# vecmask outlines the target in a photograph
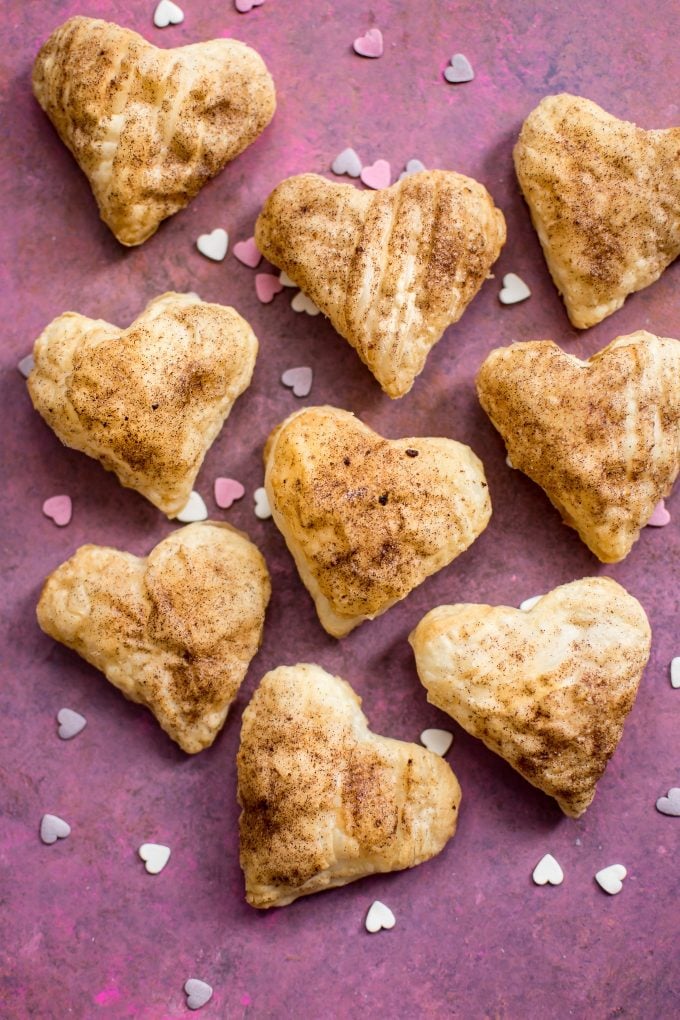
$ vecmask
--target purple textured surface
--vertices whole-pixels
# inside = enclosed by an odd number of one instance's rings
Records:
[[[627,562],[602,568],[530,481],[505,466],[502,444],[477,404],[472,379],[488,349],[517,340],[551,337],[579,356],[593,353],[616,335],[640,328],[678,336],[678,265],[595,329],[581,335],[572,330],[549,277],[513,176],[510,151],[522,120],[545,94],[566,90],[588,96],[613,113],[652,129],[679,123],[677,2],[565,0],[537,4],[515,0],[327,2],[319,0],[271,0],[243,16],[226,0],[181,0],[185,22],[160,32],[152,26],[153,0],[92,0],[88,3],[9,0],[3,6],[2,56],[4,253],[2,618],[0,899],[1,1017],[176,1018],[188,1015],[181,986],[192,975],[213,984],[215,995],[201,1017],[458,1016],[463,1018],[672,1017],[679,1009],[678,929],[680,820],[656,813],[654,800],[680,781],[680,694],[668,682],[669,659],[679,653],[677,567],[680,548],[680,504],[669,500],[673,521],[666,529],[646,529]],[[68,308],[127,325],[153,296],[167,289],[197,290],[203,298],[233,305],[251,322],[262,344],[254,379],[207,458],[198,483],[212,514],[248,531],[266,555],[274,587],[263,642],[223,733],[212,749],[189,759],[164,735],[148,712],[129,703],[84,661],[39,633],[33,611],[44,575],[88,540],[144,554],[172,529],[159,512],[84,455],[64,449],[32,409],[16,364],[48,321]],[[302,171],[324,171],[347,144],[367,163],[387,157],[395,178],[409,158],[470,174],[486,183],[508,220],[509,239],[491,281],[431,355],[410,396],[390,403],[347,345],[323,319],[294,314],[288,290],[263,307],[254,296],[254,273],[229,255],[222,265],[209,262],[194,249],[197,235],[223,225],[233,243],[250,235],[261,201],[282,177]],[[426,725],[456,730],[450,759],[465,792],[458,834],[438,858],[414,871],[374,878],[261,915],[245,905],[238,855],[235,765],[241,711],[265,669],[297,661],[315,661],[353,683],[375,731],[414,741]],[[428,608],[445,601],[518,602],[566,581],[602,572],[616,578],[642,600],[654,629],[652,656],[621,744],[586,815],[576,823],[425,701],[405,637]],[[302,403],[278,383],[282,370],[305,363],[315,370],[309,404],[328,402],[354,411],[385,435],[448,435],[469,443],[485,462],[494,509],[493,521],[471,550],[384,616],[339,644],[324,634],[275,527],[253,517],[252,492],[262,481],[261,447],[270,428]],[[232,34],[261,52],[276,80],[280,109],[262,137],[141,248],[124,250],[99,220],[87,182],[30,95],[30,68],[39,45],[57,25],[76,12],[112,19],[167,47]],[[214,507],[211,482],[220,473],[242,480],[247,496],[225,513]],[[524,304],[504,309],[497,301],[501,275],[512,270],[523,277],[534,295]],[[161,876],[147,876],[135,850],[145,840],[167,843],[173,855]],[[548,850],[558,858],[567,876],[560,888],[534,888],[530,871]],[[367,936],[362,918],[374,897],[386,901],[398,918],[394,931]],[[62,491],[74,497],[73,521],[60,530],[40,513],[43,500]],[[48,848],[37,837],[42,812],[59,813],[73,826],[70,838]],[[595,871],[616,861],[629,868],[621,895],[609,899],[592,881]],[[385,34],[385,56],[367,61],[351,53],[352,40],[373,25]],[[88,727],[70,743],[57,740],[55,716],[63,705],[84,713]],[[477,76],[469,85],[449,86],[441,76],[448,60],[458,50],[468,55]]]

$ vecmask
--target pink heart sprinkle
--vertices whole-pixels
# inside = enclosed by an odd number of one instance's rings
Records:
[[[377,27],[367,31],[365,35],[355,39],[353,45],[354,50],[358,55],[371,58],[377,58],[383,55],[383,39],[381,31]]]
[[[257,273],[255,279],[255,285],[257,296],[262,303],[270,303],[275,295],[284,288],[278,276],[267,273]]]
[[[670,523],[671,517],[670,513],[665,507],[665,502],[662,498],[656,506],[651,516],[647,522],[647,526],[658,527],[662,527]]]
[[[243,497],[245,492],[244,486],[239,482],[231,478],[217,477],[214,483],[214,496],[217,506],[223,509],[228,509],[234,501]]]
[[[55,524],[61,527],[68,525],[72,516],[72,499],[67,495],[58,495],[49,498],[43,503],[42,512],[49,518],[53,520]]]
[[[246,240],[236,243],[233,248],[233,254],[242,263],[251,268],[256,268],[260,263],[262,256],[256,245],[254,237],[251,237]]]
[[[362,182],[370,188],[375,190],[379,190],[389,186],[391,179],[391,168],[389,162],[379,158],[374,164],[367,166],[363,168],[360,175]]]
[[[240,13],[248,13],[252,8],[260,6],[264,3],[264,0],[235,0],[235,9]]]

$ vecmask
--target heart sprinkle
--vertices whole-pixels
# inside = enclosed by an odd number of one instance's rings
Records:
[[[209,234],[200,235],[196,243],[197,249],[201,254],[214,261],[221,262],[227,254],[229,239],[227,231],[222,228],[216,228]]]
[[[195,1010],[200,1008],[206,1004],[211,998],[213,994],[213,990],[211,986],[202,980],[191,978],[185,982],[184,989],[187,996],[187,1005],[189,1009]]]
[[[410,159],[407,163],[404,171],[400,174],[399,179],[401,180],[415,173],[421,172],[426,170],[426,168],[420,160],[416,159]]]
[[[279,275],[279,280],[283,287],[294,288],[298,285],[289,277],[285,271],[281,271]]]
[[[141,860],[145,862],[145,868],[147,873],[155,875],[160,873],[165,867],[170,857],[171,851],[169,847],[160,844],[144,843],[138,849],[138,854]]]
[[[546,854],[541,859],[536,866],[532,874],[532,878],[535,884],[541,886],[548,884],[555,886],[559,885],[563,882],[564,876],[563,870],[555,858],[550,854]]]
[[[255,279],[255,287],[258,299],[263,303],[270,303],[273,299],[275,295],[282,291],[283,287],[278,277],[269,273],[257,273]]]
[[[431,728],[423,731],[420,735],[420,742],[430,751],[442,757],[447,753],[451,746],[453,741],[453,734],[446,730]]]
[[[454,84],[469,82],[474,79],[474,72],[470,63],[466,56],[461,53],[457,53],[450,59],[450,63],[444,71],[444,76],[447,82]]]
[[[391,929],[395,926],[396,920],[392,911],[384,904],[380,901],[374,901],[369,909],[365,919],[365,928],[370,933],[375,933],[383,929],[387,930]]]
[[[510,305],[522,302],[531,296],[531,291],[524,281],[514,273],[510,273],[503,276],[503,286],[499,294],[499,299],[502,304],[506,305]]]
[[[214,496],[217,506],[223,509],[228,509],[237,500],[242,498],[245,493],[244,486],[236,480],[224,477],[217,477],[214,483]]]
[[[255,500],[254,511],[255,515],[261,520],[265,520],[271,518],[272,514],[267,494],[264,487],[258,487],[254,493],[254,502]]]
[[[208,513],[206,505],[200,494],[196,491],[192,491],[188,501],[183,509],[176,515],[176,519],[182,523],[190,523],[199,522],[207,519]]]
[[[364,35],[355,39],[353,43],[353,48],[356,53],[361,56],[371,58],[377,58],[382,56],[384,50],[383,37],[381,31],[376,28],[368,30]]]
[[[668,792],[667,796],[658,798],[655,805],[658,812],[670,816],[680,817],[680,788],[671,788]]]
[[[615,864],[607,867],[596,873],[595,879],[599,886],[606,892],[611,895],[617,895],[622,889],[622,883],[628,873],[623,865]]]
[[[299,313],[304,312],[311,316],[315,316],[319,314],[320,310],[308,296],[301,291],[300,291],[291,299],[291,306],[294,311]]]
[[[72,499],[67,495],[58,495],[49,498],[42,504],[42,512],[58,526],[61,527],[68,525],[72,517]]]
[[[285,370],[281,377],[281,381],[284,386],[292,389],[293,393],[296,397],[306,397],[310,392],[312,385],[313,377],[313,373],[311,368],[307,366],[303,366]]]
[[[671,660],[670,667],[670,676],[671,686],[675,689],[680,689],[680,656],[676,656]]]
[[[362,182],[368,187],[374,190],[380,190],[389,186],[391,179],[391,167],[389,162],[383,159],[379,159],[373,164],[362,168],[360,175]]]
[[[160,0],[154,11],[153,20],[155,27],[160,28],[164,28],[173,25],[181,24],[184,19],[184,13],[180,7],[171,0]]]
[[[539,602],[542,597],[542,594],[537,596],[531,597],[523,601],[519,606],[520,610],[525,611],[525,612],[530,610]]]
[[[59,839],[65,839],[71,834],[71,828],[69,824],[59,817],[51,814],[44,814],[41,819],[40,832],[40,837],[43,843],[47,845],[51,845]]]
[[[237,242],[233,248],[233,254],[241,263],[251,268],[256,268],[260,263],[262,256],[256,245],[254,237],[250,237],[244,241]]]
[[[670,513],[665,507],[665,502],[662,498],[654,509],[651,516],[647,522],[647,526],[658,527],[663,527],[670,523],[671,517]]]
[[[345,174],[353,178],[357,178],[361,175],[362,164],[358,155],[354,149],[348,147],[341,152],[334,160],[331,165],[331,169],[334,174],[339,175]]]
[[[35,365],[33,354],[31,353],[19,361],[17,368],[24,378],[28,378]]]
[[[509,455],[507,455],[506,458],[506,464],[509,468],[514,470],[514,466],[511,460]]]
[[[85,728],[87,719],[79,713],[68,708],[61,708],[57,714],[58,730],[58,736],[63,740],[70,740],[79,734]]]

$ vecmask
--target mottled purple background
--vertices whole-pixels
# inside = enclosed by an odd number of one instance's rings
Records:
[[[649,128],[677,125],[679,9],[675,0],[496,2],[271,0],[244,16],[227,0],[183,0],[185,24],[160,31],[152,27],[153,0],[92,0],[88,3],[5,0],[2,11],[4,267],[2,585],[4,645],[0,727],[2,828],[0,832],[2,1018],[177,1018],[187,1015],[182,987],[187,976],[202,977],[216,989],[204,1017],[325,1017],[669,1018],[679,1011],[680,821],[655,812],[655,799],[680,781],[680,694],[668,682],[668,661],[679,652],[677,566],[680,547],[680,504],[671,499],[672,525],[646,530],[626,563],[604,569],[565,526],[537,487],[505,466],[503,446],[478,406],[471,381],[487,350],[510,341],[550,337],[581,356],[596,351],[614,336],[640,328],[678,337],[678,266],[586,335],[573,331],[549,278],[512,173],[511,148],[523,118],[545,94],[569,89]],[[438,858],[413,872],[375,878],[262,915],[245,905],[238,856],[234,763],[241,711],[265,669],[305,659],[342,674],[360,693],[375,730],[411,740],[426,726],[448,726],[448,718],[427,706],[405,637],[426,610],[443,601],[518,602],[568,580],[598,573],[613,575],[643,601],[654,630],[652,657],[622,742],[587,815],[576,823],[458,728],[450,758],[465,791],[458,835]],[[274,591],[263,643],[224,731],[212,749],[190,759],[174,746],[145,710],[132,705],[75,655],[40,634],[33,610],[43,577],[85,541],[145,553],[173,527],[155,509],[88,458],[63,448],[32,409],[16,365],[47,321],[68,308],[127,325],[153,295],[175,288],[234,305],[252,324],[262,343],[254,380],[207,457],[198,485],[213,514],[246,529],[267,555]],[[198,234],[223,225],[234,242],[248,236],[265,195],[286,174],[326,170],[336,153],[352,144],[366,163],[387,157],[396,176],[409,158],[470,174],[486,183],[508,220],[509,238],[495,276],[434,352],[410,396],[392,403],[328,323],[292,312],[287,291],[265,307],[254,296],[254,274],[229,255],[222,265],[206,261],[194,249]],[[485,461],[494,508],[493,522],[471,550],[383,617],[338,643],[324,634],[276,528],[252,515],[252,490],[262,482],[261,447],[269,429],[300,404],[278,381],[284,368],[310,364],[316,373],[309,401],[349,408],[387,435],[448,435],[468,442]],[[42,40],[75,12],[110,18],[167,47],[231,34],[259,49],[276,79],[280,109],[265,135],[141,248],[124,250],[99,220],[87,183],[30,95],[30,65]],[[223,516],[212,501],[212,481],[220,473],[242,480],[248,495]],[[370,937],[363,930],[364,913],[374,897],[389,903],[398,918],[395,930]],[[167,842],[173,855],[160,877],[147,876],[135,852],[142,841]],[[557,856],[567,876],[561,888],[535,888],[530,871],[546,850]],[[497,301],[501,274],[518,272],[534,291],[529,302],[505,309]],[[43,499],[63,491],[74,497],[73,523],[61,531],[40,513]],[[89,725],[72,743],[56,739],[55,714],[64,705],[85,713]],[[609,899],[593,882],[594,871],[616,861],[630,870],[621,895]],[[44,811],[63,815],[74,829],[69,840],[47,848],[37,836]],[[351,40],[374,24],[385,33],[385,55],[364,61],[351,52]],[[468,55],[477,75],[472,83],[453,88],[441,78],[447,59],[458,50]]]

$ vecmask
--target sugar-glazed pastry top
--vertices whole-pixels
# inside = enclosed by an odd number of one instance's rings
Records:
[[[259,342],[247,322],[231,308],[203,302],[194,295],[169,293],[154,299],[129,328],[125,329],[69,311],[50,322],[34,345],[35,366],[27,382],[33,405],[64,444],[99,460],[107,470],[114,471],[122,485],[136,489],[171,518],[185,507],[204,457],[237,398],[250,384]]]
[[[410,637],[420,678],[427,691],[429,701],[453,717],[462,726],[503,758],[533,785],[555,798],[566,815],[580,817],[594,798],[596,786],[619,741],[649,655],[651,632],[645,613],[638,601],[611,579],[598,576],[563,585],[543,596],[528,612],[505,606],[463,604],[437,607],[426,615]]]
[[[652,284],[680,253],[680,128],[646,131],[629,122],[617,119],[589,100],[568,94],[548,96],[527,116],[514,151],[515,169],[555,284],[562,295],[572,324],[581,329],[592,326],[620,308],[628,295]]]
[[[484,282],[506,239],[505,220],[485,188],[477,181],[453,172],[436,170],[413,174],[384,190],[363,191],[351,185],[334,183],[310,173],[283,180],[268,198],[256,223],[256,245],[268,260],[281,269],[316,303],[343,337],[348,340],[390,397],[403,397],[423,369],[429,351],[449,325],[457,321]]]
[[[139,245],[154,233],[162,220],[184,207],[208,180],[254,140],[271,120],[275,109],[275,88],[263,60],[252,48],[232,39],[217,39],[169,50],[157,48],[136,33],[112,23],[85,17],[73,17],[57,28],[38,53],[33,70],[33,88],[35,96],[89,180],[104,221],[123,245]]]
[[[270,596],[270,583],[265,561],[256,546],[245,535],[225,523],[207,522],[180,528],[158,544],[146,559],[107,547],[84,545],[47,578],[37,608],[38,623],[47,634],[74,650],[103,673],[128,698],[149,707],[166,733],[185,751],[193,754],[211,745],[226,720],[227,713],[261,641],[266,607]]]
[[[492,351],[479,370],[477,388],[481,404],[505,441],[511,463],[542,487],[561,515],[602,562],[616,562],[627,556],[660,499],[667,497],[680,470],[680,341],[641,331],[617,338],[585,362],[566,353],[551,341],[519,343]]]
[[[365,620],[375,618],[464,551],[486,527],[492,511],[482,464],[469,447],[446,438],[384,439],[347,411],[324,406],[306,408],[292,415],[272,432],[265,447],[265,486],[274,519],[294,557],[302,580],[313,596],[322,626],[332,635],[340,638]]]
[[[238,794],[240,806],[241,864],[245,877],[247,901],[256,908],[283,906],[300,897],[374,874],[414,867],[440,852],[455,831],[461,794],[455,775],[442,758],[420,746],[372,734],[360,706],[361,700],[346,682],[315,665],[301,664],[267,672],[244,713],[238,762]]]

